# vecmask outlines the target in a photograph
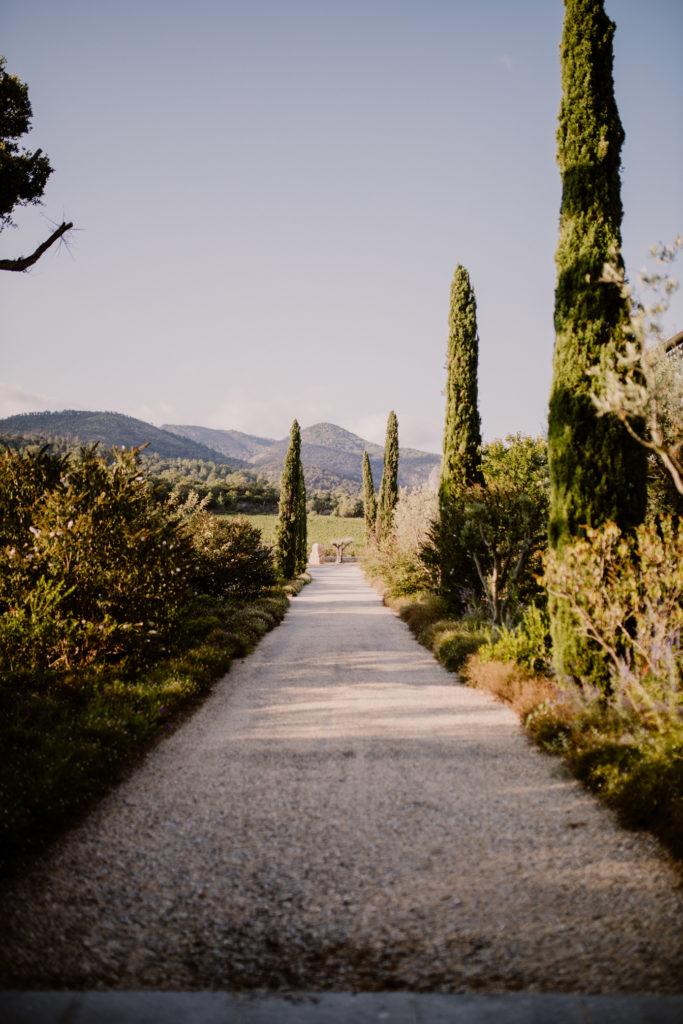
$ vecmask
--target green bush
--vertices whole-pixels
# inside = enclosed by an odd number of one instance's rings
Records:
[[[195,592],[219,596],[249,597],[262,592],[275,585],[277,578],[272,549],[263,544],[260,530],[241,515],[233,518],[217,517],[200,506],[189,510],[186,504],[180,512],[185,532],[191,543],[193,556],[188,578]]]
[[[399,611],[401,619],[407,624],[418,640],[422,642],[426,631],[437,622],[445,618],[447,614],[447,606],[445,601],[438,595],[428,592],[424,592],[396,601],[389,602]]]
[[[106,788],[124,765],[228,669],[233,657],[247,653],[284,615],[289,603],[283,592],[271,588],[275,578],[270,550],[262,545],[259,531],[244,520],[215,520],[195,499],[183,513],[172,503],[158,501],[139,465],[138,452],[113,451],[111,458],[100,455],[95,447],[57,456],[43,449],[0,453],[0,750],[0,865],[29,849]],[[215,593],[192,597],[198,584]]]
[[[429,593],[423,593],[413,600],[389,599],[389,604],[397,609],[401,618],[409,627],[420,644],[429,649],[444,666],[452,672],[460,669],[469,655],[477,652],[481,645],[490,639],[490,627],[479,619],[474,618],[464,619],[445,618],[447,606],[443,598]]]
[[[135,653],[138,657],[156,653],[169,643],[180,608],[187,595],[191,550],[166,510],[157,504],[141,472],[136,451],[113,451],[113,461],[108,461],[92,446],[69,458],[51,455],[44,450],[22,453],[7,450],[0,455],[0,515],[3,525],[0,535],[0,636],[6,641],[0,652],[0,666],[4,671],[57,669],[68,669],[103,658]]]
[[[536,578],[541,569],[541,552],[545,544],[546,532],[547,501],[541,489],[525,491],[508,483],[492,481],[485,486],[475,485],[456,493],[441,505],[439,520],[433,525],[422,555],[431,577],[433,588],[443,595],[454,612],[462,614],[483,608],[494,624],[508,623],[521,603],[527,603],[540,589]]]
[[[458,671],[469,656],[476,653],[482,645],[487,642],[490,636],[490,631],[488,627],[476,622],[469,622],[465,620],[448,620],[435,624],[424,636],[425,645],[429,647],[441,664],[450,671]]]
[[[480,648],[479,655],[483,661],[497,660],[505,662],[513,662],[533,672],[551,671],[551,645],[549,617],[546,612],[533,605],[524,609],[520,622],[514,627],[500,626],[492,635],[490,640]]]

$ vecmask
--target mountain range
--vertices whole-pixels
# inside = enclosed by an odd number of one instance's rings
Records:
[[[320,423],[301,429],[301,456],[308,489],[333,489],[340,486],[352,491],[358,490],[362,483],[362,454],[367,450],[372,469],[375,486],[379,486],[383,466],[384,448],[334,424]],[[289,441],[288,437],[278,440],[251,435],[232,430],[222,430],[193,425],[164,424],[163,429],[216,449],[229,459],[238,458],[244,459],[248,466],[267,478],[279,481]],[[416,486],[425,482],[440,465],[440,457],[434,454],[408,448],[401,448],[399,462],[399,486]]]
[[[154,426],[144,421],[118,413],[66,410],[59,412],[38,412],[16,415],[0,420],[0,435],[21,436],[27,438],[62,438],[73,444],[87,444],[97,442],[106,447],[138,447],[148,445],[146,451],[168,459],[197,459],[231,465],[237,470],[246,464],[240,459],[230,459],[205,445]]]
[[[47,412],[18,415],[0,420],[0,434],[36,438],[61,437],[73,442],[86,443],[99,442],[105,447],[117,446],[138,447],[148,443],[147,452],[169,459],[196,459],[228,465],[232,469],[247,469],[279,483],[289,438],[275,439],[256,436],[233,430],[223,430],[194,425],[165,424],[159,428],[143,421],[117,413],[68,410],[63,412]],[[376,489],[381,479],[384,448],[334,424],[320,423],[301,430],[302,454],[306,485],[309,490],[343,488],[356,493],[362,485],[362,451],[368,451]],[[439,455],[403,447],[399,461],[399,486],[417,486],[435,476],[441,461]]]

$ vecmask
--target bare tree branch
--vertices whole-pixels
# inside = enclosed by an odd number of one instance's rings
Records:
[[[73,227],[73,222],[68,223],[64,222],[55,230],[51,236],[34,251],[31,255],[14,259],[10,259],[0,260],[0,270],[22,272],[34,265],[46,250],[50,247],[69,230]]]

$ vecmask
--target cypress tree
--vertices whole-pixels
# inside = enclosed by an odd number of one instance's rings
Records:
[[[363,471],[363,492],[364,512],[367,542],[370,542],[375,537],[375,531],[377,511],[377,503],[375,493],[371,467],[367,451],[364,451],[362,463]]]
[[[592,384],[586,372],[622,347],[629,309],[619,284],[609,279],[605,266],[622,273],[621,242],[620,152],[624,137],[614,96],[612,70],[614,25],[604,12],[602,0],[565,0],[565,18],[561,46],[562,92],[557,139],[562,188],[555,297],[555,351],[549,413],[549,452],[551,487],[549,539],[559,551],[587,525],[597,527],[610,519],[626,530],[643,519],[646,495],[646,455],[614,417],[598,417],[589,396]],[[552,610],[556,665],[560,675],[586,674],[596,664],[586,644],[579,642],[567,609],[555,603]]]
[[[475,295],[466,269],[459,264],[455,271],[450,291],[449,335],[447,359],[446,410],[439,492],[440,506],[444,505],[469,485],[484,483],[481,467],[481,430],[478,406],[477,372],[478,368],[478,339]]]
[[[292,578],[305,567],[306,551],[306,523],[305,492],[300,454],[301,446],[300,429],[296,418],[291,428],[289,445],[283,468],[279,508],[279,519],[276,534],[276,558],[278,566],[285,578]],[[303,539],[303,566],[301,565],[302,555],[302,537]]]
[[[303,572],[306,568],[308,558],[307,543],[307,518],[306,499],[305,480],[304,476],[303,465],[300,458],[299,463],[299,472],[297,494],[297,519],[298,523],[297,536],[297,573]]]
[[[398,499],[398,466],[399,458],[398,425],[396,414],[392,409],[389,415],[387,425],[384,456],[383,472],[378,500],[376,521],[377,537],[380,542],[386,539],[391,532],[394,509]]]

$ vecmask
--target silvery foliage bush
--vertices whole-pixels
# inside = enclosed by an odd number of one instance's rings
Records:
[[[400,490],[397,504],[394,510],[391,535],[381,544],[376,556],[379,570],[386,582],[389,593],[393,596],[407,595],[429,589],[431,582],[429,570],[423,558],[423,551],[434,523],[439,516],[438,493],[429,484],[417,488]]]
[[[632,436],[660,459],[669,474],[678,493],[683,496],[683,362],[679,350],[666,352],[662,319],[669,307],[671,297],[678,288],[678,282],[672,279],[666,271],[641,271],[640,284],[645,297],[638,296],[624,280],[623,272],[605,266],[603,278],[618,285],[631,307],[629,334],[624,353],[606,364],[594,368],[589,373],[595,380],[592,400],[599,414],[616,416]],[[650,253],[660,267],[668,267],[675,261],[683,243],[679,236],[672,245],[654,246]]]
[[[603,652],[610,669],[610,702],[617,714],[638,720],[652,727],[661,728],[674,723],[683,728],[683,521],[668,516],[658,521],[640,525],[632,536],[622,534],[614,523],[609,523],[599,529],[587,529],[585,538],[565,547],[560,558],[553,550],[546,556],[546,581],[549,593],[566,601],[572,612],[577,629]],[[593,692],[588,681],[577,679],[574,688],[590,702],[604,696]]]

